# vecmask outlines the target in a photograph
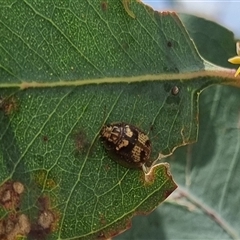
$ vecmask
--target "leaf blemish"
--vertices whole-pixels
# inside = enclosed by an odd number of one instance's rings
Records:
[[[37,173],[34,176],[34,177],[36,184],[42,188],[47,188],[45,189],[51,190],[57,187],[58,186],[56,182],[53,180],[55,179],[49,178],[48,172],[46,170],[42,169],[35,172]]]
[[[104,233],[100,232],[97,236],[97,239],[106,239],[106,235],[105,237]]]
[[[47,140],[49,140],[47,135],[46,135],[42,136],[43,143],[44,141],[45,143],[49,141]]]
[[[51,211],[50,200],[47,198],[49,197],[43,196],[45,197],[40,197],[38,200],[39,211],[38,212],[38,217],[36,221],[31,224],[31,229],[29,234],[30,238],[37,239],[47,239],[47,236],[56,229],[56,227],[58,220],[57,215],[52,209]]]
[[[75,145],[75,149],[77,154],[80,153],[85,153],[89,147],[90,145],[89,141],[88,141],[86,133],[81,129],[77,131],[73,134],[73,136]]]
[[[2,185],[0,187],[0,205],[2,205],[5,209],[14,210],[19,209],[20,201],[21,194],[24,192],[24,185],[20,182],[7,181]]]
[[[10,239],[8,240],[17,239],[21,239],[18,237],[26,237],[30,230],[30,223],[28,217],[24,214],[20,214],[16,212],[8,214],[6,217],[0,220],[0,238],[3,239]]]
[[[50,229],[51,225],[54,221],[54,216],[52,212],[48,210],[44,210],[44,211],[40,213],[38,220],[38,224],[44,229]]]
[[[153,132],[154,130],[154,124],[151,124],[150,127],[150,131]]]
[[[103,1],[102,3],[101,1],[101,8],[103,12],[107,11],[108,6],[107,2]]]
[[[0,99],[0,109],[4,111],[5,115],[10,115],[15,112],[18,108],[18,102],[16,98],[12,96],[10,97],[4,97],[6,98],[2,97]]]
[[[144,186],[146,187],[152,185],[154,183],[156,175],[155,174],[155,168],[153,167],[151,167],[148,173],[141,176],[141,179],[140,179]]]
[[[168,47],[172,47],[173,46],[171,41],[168,41],[167,44]]]

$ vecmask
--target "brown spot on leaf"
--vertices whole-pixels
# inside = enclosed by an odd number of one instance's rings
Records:
[[[49,140],[47,135],[46,135],[42,136],[43,143],[44,141],[45,143],[49,141],[47,140]]]
[[[168,191],[165,191],[164,195],[165,199],[175,190],[175,188]]]
[[[4,183],[0,187],[0,203],[5,209],[12,210],[17,210],[19,209],[20,201],[20,197],[24,190],[24,188],[23,184],[19,182],[8,181]]]
[[[101,3],[101,8],[103,12],[107,11],[108,6],[107,2],[103,1]]]
[[[154,183],[156,176],[155,171],[155,167],[151,167],[148,173],[146,174],[144,174],[144,176],[142,180],[145,186],[150,185],[152,185]]]
[[[150,131],[153,132],[154,130],[154,124],[151,124],[150,127]]]
[[[12,213],[10,214],[9,214],[4,218],[0,220],[0,239],[13,240],[17,239],[17,237],[22,236],[27,236],[27,235],[30,231],[30,225],[28,217],[24,214]]]
[[[106,235],[105,237],[104,233],[100,232],[97,236],[97,239],[101,240],[102,239],[106,239]]]
[[[48,197],[44,196],[38,199],[38,203],[39,211],[38,216],[36,220],[31,226],[31,230],[29,234],[30,238],[35,239],[47,239],[47,236],[56,229],[57,223],[59,218],[57,213],[51,209],[50,200]]]
[[[75,146],[76,153],[85,153],[89,147],[90,145],[87,138],[86,133],[82,130],[80,130],[78,131],[73,134]]]
[[[104,168],[107,173],[110,169],[110,166],[109,165],[105,165]]]
[[[19,194],[19,195],[23,193],[24,189],[24,185],[20,182],[14,182],[13,184],[13,188],[15,192]]]
[[[171,41],[168,41],[167,44],[168,47],[172,47],[173,45]]]
[[[54,221],[54,216],[52,212],[48,210],[44,210],[44,211],[40,213],[38,220],[38,225],[40,226],[44,229],[50,229],[51,227],[51,225]]]
[[[1,97],[0,100],[0,109],[2,109],[4,111],[5,115],[10,115],[15,112],[18,108],[18,103],[16,98],[12,96],[8,97],[5,97],[7,98]]]
[[[36,224],[32,224],[31,226],[31,230],[29,234],[30,238],[30,239],[43,240],[47,239],[47,237],[50,233],[50,229],[49,228],[47,229],[42,228],[40,225]]]
[[[100,219],[99,217],[101,225],[105,226],[107,222],[106,223],[106,219],[104,215],[105,214],[100,214]]]
[[[50,202],[48,201],[50,201],[48,197],[44,196],[43,197],[39,197],[38,200],[38,204],[41,211],[45,211],[44,210],[49,208],[50,206]]]

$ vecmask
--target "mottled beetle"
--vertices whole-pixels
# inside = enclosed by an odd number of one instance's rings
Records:
[[[110,153],[114,160],[120,164],[125,167],[132,168],[141,168],[146,169],[144,164],[148,162],[150,158],[151,148],[151,143],[148,136],[144,132],[138,128],[132,125],[123,122],[115,123],[104,125],[101,131],[100,135],[105,147]]]

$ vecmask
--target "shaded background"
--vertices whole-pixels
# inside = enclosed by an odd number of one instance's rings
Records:
[[[184,0],[173,1],[171,0],[167,1],[155,0],[142,0],[144,3],[149,5],[156,10],[163,11],[169,10],[179,12],[192,14],[201,17],[214,21],[222,25],[230,30],[234,32],[236,38],[240,39],[240,0],[224,0],[226,1],[220,0],[215,1],[213,0],[190,0],[192,1]]]

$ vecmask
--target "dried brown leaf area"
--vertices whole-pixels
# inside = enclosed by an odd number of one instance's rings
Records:
[[[46,239],[48,235],[54,231],[56,227],[58,220],[57,214],[51,208],[50,201],[48,197],[44,196],[37,199],[37,203],[38,210],[36,216],[33,215],[29,216],[30,214],[22,209],[21,208],[21,201],[25,192],[26,192],[24,185],[20,182],[16,181],[8,181],[0,186],[0,204],[1,210],[6,212],[5,216],[0,220],[0,239],[9,240],[14,240],[19,238],[20,236],[25,237],[30,237],[36,239]]]
[[[24,214],[19,212],[20,208],[20,204],[22,195],[24,191],[24,185],[20,182],[6,181],[0,188],[0,204],[2,208],[6,211],[6,213],[5,217],[0,220],[0,239],[13,240],[17,238],[17,236],[26,236],[30,231],[30,225],[29,218]]]

